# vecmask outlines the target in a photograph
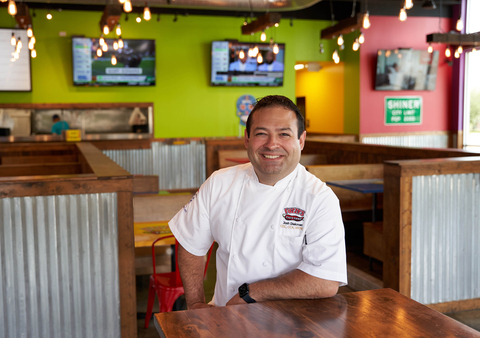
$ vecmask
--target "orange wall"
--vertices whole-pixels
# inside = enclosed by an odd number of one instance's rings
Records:
[[[344,133],[344,67],[343,63],[336,65],[332,62],[319,62],[322,68],[319,72],[311,72],[305,69],[296,71],[296,97],[306,96],[306,119],[310,121],[306,132],[331,133]]]

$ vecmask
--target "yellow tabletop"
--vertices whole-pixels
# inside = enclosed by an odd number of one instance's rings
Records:
[[[134,222],[135,248],[151,247],[153,241],[160,237],[165,236],[172,235],[172,234],[168,226],[168,221],[159,221],[155,222]],[[171,245],[175,244],[175,238],[170,238],[159,241],[156,245]]]

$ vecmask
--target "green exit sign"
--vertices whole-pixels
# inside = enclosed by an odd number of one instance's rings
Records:
[[[418,125],[422,123],[422,97],[385,97],[385,125],[414,124]]]

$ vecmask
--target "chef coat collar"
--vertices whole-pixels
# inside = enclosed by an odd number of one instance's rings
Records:
[[[296,168],[288,175],[282,179],[275,183],[274,188],[281,188],[279,189],[286,188],[290,184],[297,175],[300,164],[297,164]],[[249,178],[258,183],[263,185],[265,184],[260,183],[253,167],[253,165],[252,164],[250,170],[247,174],[245,178]]]

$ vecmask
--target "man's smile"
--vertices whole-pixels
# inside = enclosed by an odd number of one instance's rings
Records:
[[[281,155],[272,155],[262,154],[263,157],[267,159],[276,159],[281,157]]]

